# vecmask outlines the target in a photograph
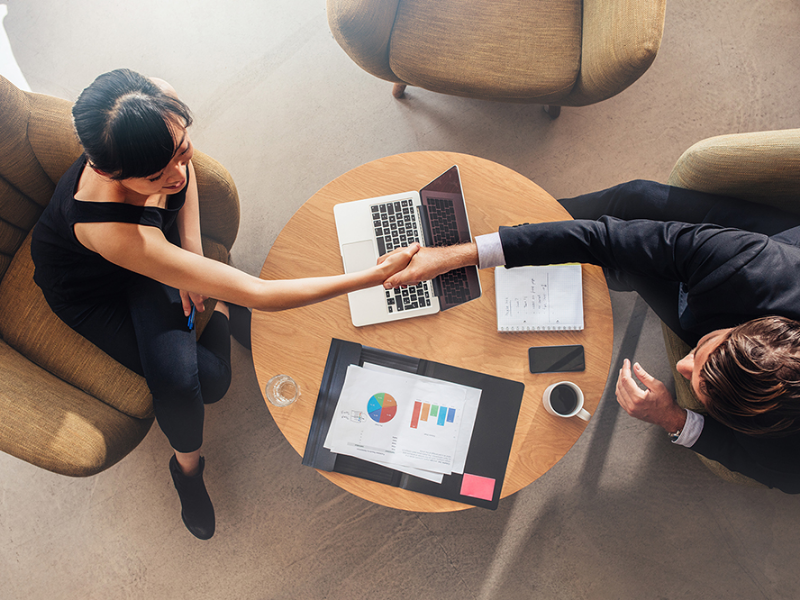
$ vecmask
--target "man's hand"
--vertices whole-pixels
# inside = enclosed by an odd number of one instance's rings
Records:
[[[625,359],[619,375],[616,387],[616,397],[618,402],[627,413],[635,418],[658,425],[670,432],[678,431],[684,427],[686,420],[686,411],[677,405],[671,395],[662,382],[654,378],[643,369],[638,363],[634,364],[632,374],[630,361]],[[646,389],[642,390],[634,379],[633,374],[645,385]]]
[[[377,266],[381,274],[384,279],[406,269],[414,256],[418,253],[421,247],[420,244],[416,242],[407,247],[398,248],[380,257],[377,262]]]
[[[386,279],[383,287],[390,289],[407,285],[413,285],[458,268],[477,264],[478,260],[477,248],[474,243],[442,247],[421,247],[406,268]],[[378,258],[379,265],[391,255],[391,253]]]

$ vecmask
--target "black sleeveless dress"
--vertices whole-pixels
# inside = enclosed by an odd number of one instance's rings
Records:
[[[86,222],[124,222],[156,227],[162,230],[170,242],[180,245],[177,223],[177,216],[185,201],[188,183],[179,193],[169,196],[166,208],[136,206],[118,203],[85,202],[75,199],[76,188],[87,162],[85,156],[81,156],[62,177],[49,204],[43,213],[33,232],[31,250],[35,269],[34,280],[40,286],[49,305],[59,317],[66,307],[87,304],[95,304],[118,297],[136,276],[133,272],[113,264],[97,253],[85,248],[75,237],[74,224]]]

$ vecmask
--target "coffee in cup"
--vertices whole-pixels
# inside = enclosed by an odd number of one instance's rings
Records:
[[[585,421],[589,420],[591,416],[583,407],[584,401],[584,396],[582,391],[576,384],[566,381],[562,381],[551,385],[547,387],[543,395],[543,403],[546,410],[553,415],[566,418],[576,416]]]

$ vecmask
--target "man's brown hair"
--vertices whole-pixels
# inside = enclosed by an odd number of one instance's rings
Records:
[[[701,388],[709,398],[706,408],[711,416],[732,429],[749,435],[770,436],[784,436],[800,431],[800,322],[782,317],[764,317],[750,321],[732,329],[726,338],[709,355],[701,371]]]

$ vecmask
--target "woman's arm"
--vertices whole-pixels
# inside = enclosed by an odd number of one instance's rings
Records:
[[[80,223],[75,226],[76,236],[83,245],[115,264],[178,289],[265,311],[275,311],[311,304],[360,289],[380,285],[391,275],[406,266],[420,246],[416,245],[390,253],[380,265],[355,273],[320,277],[286,280],[262,280],[220,262],[203,257],[171,244],[157,228],[127,223]]]
[[[203,255],[199,210],[199,200],[195,170],[192,162],[190,160],[187,165],[189,182],[187,186],[184,207],[178,212],[177,223],[181,241],[181,247],[196,254]]]
[[[178,213],[177,224],[181,242],[181,247],[190,252],[203,256],[202,242],[199,211],[199,198],[195,170],[193,164],[190,160],[187,165],[187,173],[188,181],[184,205]],[[192,305],[196,306],[198,311],[202,312],[204,308],[205,295],[193,294],[181,289],[181,297],[183,309],[186,316],[190,314]]]

